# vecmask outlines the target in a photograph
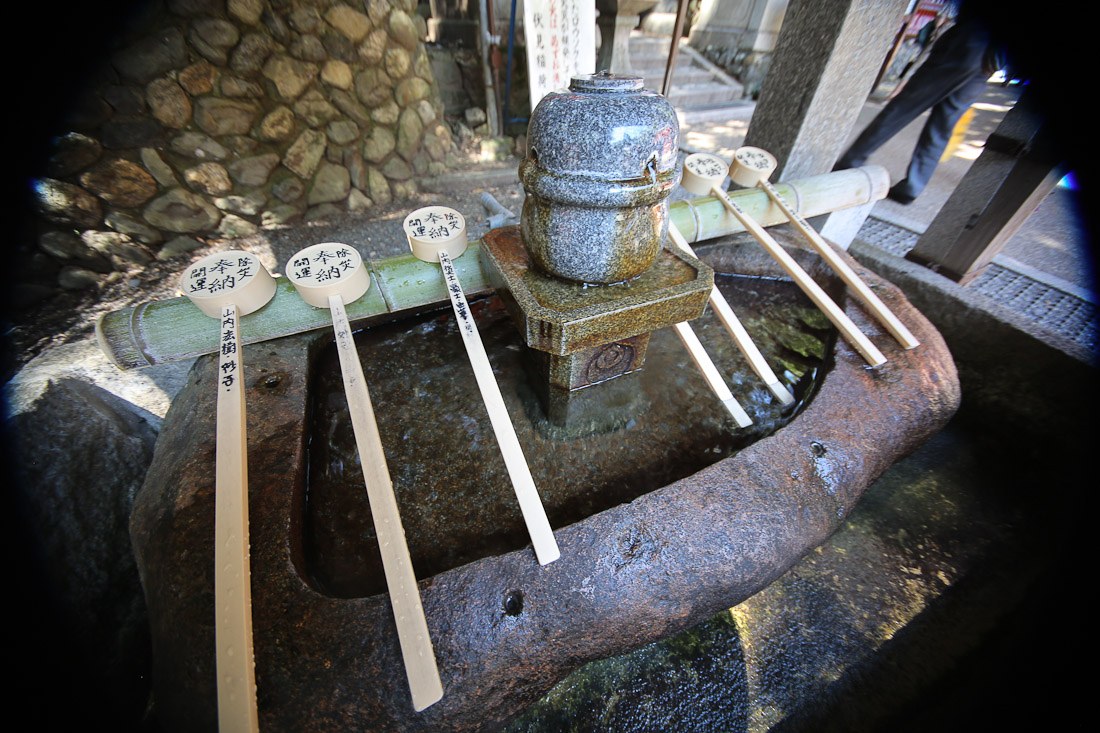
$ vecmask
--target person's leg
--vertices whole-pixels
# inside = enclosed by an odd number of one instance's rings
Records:
[[[970,27],[955,26],[947,31],[931,48],[925,61],[917,67],[910,78],[838,160],[833,170],[862,166],[871,154],[923,113],[970,82],[980,67],[987,42],[984,34],[976,32]]]
[[[980,96],[986,86],[987,76],[980,72],[964,82],[933,106],[915,147],[905,178],[893,186],[889,194],[892,199],[905,203],[918,197],[931,178],[948,143],[955,126],[964,113]]]
[[[839,170],[858,167],[864,164],[871,154],[921,115],[925,110],[939,102],[946,92],[943,79],[922,65],[894,97],[884,107],[868,125],[836,163],[833,170]]]

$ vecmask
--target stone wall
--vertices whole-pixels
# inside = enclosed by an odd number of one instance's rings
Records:
[[[344,211],[365,211],[414,194],[418,177],[442,173],[454,146],[424,43],[426,25],[415,0],[161,0],[142,13],[139,26],[114,48],[67,117],[66,130],[54,139],[50,157],[33,183],[37,216],[37,257],[45,256],[61,265],[50,274],[61,288],[92,287],[108,272],[184,254],[202,245],[198,238],[243,236],[288,223],[322,218]]]

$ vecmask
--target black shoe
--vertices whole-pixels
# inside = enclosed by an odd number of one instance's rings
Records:
[[[888,191],[887,198],[900,204],[906,205],[912,203],[916,197],[900,190],[899,188],[901,184],[897,184]]]

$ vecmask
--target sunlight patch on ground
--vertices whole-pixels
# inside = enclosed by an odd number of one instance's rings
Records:
[[[707,125],[698,130],[693,130],[690,125],[682,125],[681,130],[681,148],[693,152],[697,151],[706,152],[731,160],[734,152],[743,142],[748,129],[748,122],[743,120],[733,120],[719,125]]]
[[[982,102],[978,102],[971,105],[974,109],[987,112],[1006,113],[1012,109],[1012,105],[1002,105]]]
[[[708,131],[716,135],[742,135],[746,133],[748,128],[748,121],[736,120],[723,124],[707,126]],[[685,124],[680,126],[682,131],[691,131],[692,127],[690,124]]]
[[[681,133],[681,146],[684,150],[707,152],[722,157],[727,160],[732,160],[733,153],[743,142],[747,126],[742,130],[717,135],[713,132],[689,131]]]
[[[703,151],[724,157],[732,154],[734,148],[728,144],[725,138],[720,138],[714,135],[707,133],[690,133],[681,137],[682,145],[692,150]]]
[[[984,148],[984,144],[975,144],[968,142],[964,142],[955,150],[954,157],[972,161],[976,160],[980,155]]]
[[[1070,250],[1066,242],[1054,236],[1046,234],[1038,234],[1035,238],[1040,245],[1049,249],[1060,252],[1069,252]]]

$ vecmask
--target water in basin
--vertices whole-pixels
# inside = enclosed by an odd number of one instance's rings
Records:
[[[753,373],[718,321],[708,312],[691,324],[755,424],[738,430],[669,329],[654,333],[642,371],[592,388],[606,404],[602,425],[555,427],[545,417],[524,370],[523,343],[496,296],[475,300],[472,305],[490,360],[552,526],[559,528],[668,484],[732,454],[790,421],[809,397],[835,335],[831,325],[790,281],[718,274],[717,284],[773,367],[799,399],[785,410]],[[417,576],[424,578],[487,556],[520,549],[529,541],[499,449],[459,337],[453,313],[446,309],[359,331],[357,340]],[[386,590],[334,347],[329,347],[318,358],[313,377],[308,479],[304,531],[307,574],[318,590],[336,597],[363,597]]]

